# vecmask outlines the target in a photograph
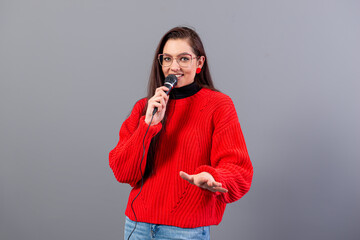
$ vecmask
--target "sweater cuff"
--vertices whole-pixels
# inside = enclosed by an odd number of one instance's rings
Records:
[[[158,124],[150,126],[145,122],[145,116],[141,116],[139,122],[139,126],[140,128],[145,130],[146,131],[149,127],[148,133],[146,138],[150,138],[150,139],[156,135],[161,129],[162,128],[162,124],[160,121]]]

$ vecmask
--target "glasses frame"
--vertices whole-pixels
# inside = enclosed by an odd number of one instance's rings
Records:
[[[165,67],[170,67],[172,64],[174,59],[176,59],[176,63],[177,62],[179,66],[183,67],[185,66],[182,66],[181,65],[179,61],[178,57],[174,57],[168,54],[158,54],[158,61],[160,65],[160,66]],[[172,59],[171,63],[167,66],[163,66],[163,64],[161,62],[160,57],[165,55],[166,56],[170,56]],[[190,56],[190,62],[189,66],[187,66],[185,67],[190,67],[191,63],[192,65],[192,61],[193,59],[197,59],[200,57],[198,56],[192,56],[191,54],[185,53],[187,54],[180,54],[177,56],[181,55],[183,55],[181,56],[186,55]]]

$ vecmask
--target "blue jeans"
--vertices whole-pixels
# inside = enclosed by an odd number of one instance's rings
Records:
[[[135,231],[131,234],[130,240],[172,240],[170,239],[177,240],[210,240],[210,228],[209,226],[194,228],[182,228],[173,226],[154,224],[146,223],[142,222],[138,222]],[[134,230],[135,222],[126,217],[125,225],[125,229],[124,240],[127,240],[130,234]]]

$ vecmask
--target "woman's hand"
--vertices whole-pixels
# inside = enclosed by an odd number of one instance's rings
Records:
[[[146,110],[145,122],[149,125],[155,107],[159,108],[153,118],[151,125],[155,125],[159,123],[164,117],[166,109],[166,105],[168,101],[169,97],[165,92],[168,91],[168,88],[164,86],[157,88],[153,97],[148,100],[147,111]]]
[[[215,181],[215,180],[211,174],[207,172],[202,172],[198,174],[192,175],[190,175],[182,171],[180,171],[180,177],[192,184],[193,184],[204,189],[206,189],[212,192],[220,192],[224,193],[228,192],[228,190],[224,188],[220,187],[223,185],[220,183]]]

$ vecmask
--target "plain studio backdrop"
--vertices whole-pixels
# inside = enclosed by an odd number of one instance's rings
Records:
[[[360,30],[360,2],[353,0],[319,0],[291,1],[287,0],[193,1],[122,1],[68,0],[56,1],[34,0],[30,1],[0,0],[0,124],[0,240],[123,239],[124,213],[131,186],[116,181],[108,164],[108,153],[117,143],[119,129],[137,100],[145,96],[148,78],[155,49],[162,35],[171,28],[180,25],[192,25],[203,40],[215,86],[233,99],[240,121],[254,169],[253,183],[250,192],[237,202],[228,205],[220,225],[211,227],[212,239],[281,240],[325,239],[329,240],[360,239]]]

